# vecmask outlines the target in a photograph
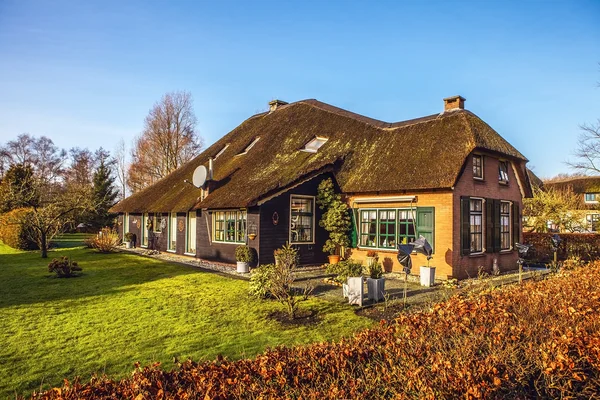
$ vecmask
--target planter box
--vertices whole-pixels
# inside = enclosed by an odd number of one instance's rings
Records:
[[[435,277],[435,267],[420,266],[420,282],[422,286],[430,287],[434,285]]]
[[[364,299],[364,292],[363,277],[349,277],[347,281],[348,283],[348,296],[349,304],[362,306]]]
[[[347,284],[342,284],[343,293],[343,297],[346,298],[350,297],[349,296],[349,289]]]
[[[237,262],[237,272],[240,273],[247,273],[249,272],[249,268],[248,263],[244,262]]]
[[[132,247],[132,242],[125,242],[126,247],[127,249],[131,249]]]
[[[378,279],[368,278],[367,281],[367,289],[368,299],[377,302],[384,300],[385,282],[385,278],[382,277]]]

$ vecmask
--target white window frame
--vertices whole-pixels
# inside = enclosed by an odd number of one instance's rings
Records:
[[[291,194],[289,201],[289,211],[288,234],[288,240],[290,244],[297,245],[308,245],[315,244],[315,239],[316,233],[315,229],[316,223],[315,225],[316,219],[316,196],[303,195]],[[292,241],[292,230],[291,226],[292,220],[292,202],[293,198],[303,198],[312,200],[312,241],[302,241],[300,242]]]
[[[140,247],[147,248],[149,243],[149,231],[147,227],[148,218],[148,213],[142,213],[141,218],[141,227],[140,232],[141,236],[140,241]],[[146,240],[146,244],[144,244],[144,240]]]
[[[328,140],[328,138],[317,136],[315,136],[315,137],[305,144],[304,148],[301,149],[302,151],[310,153],[316,153]]]
[[[483,155],[479,154],[473,154],[472,159],[472,163],[473,179],[483,181],[485,176],[484,169],[484,159]],[[476,176],[475,173],[474,168],[475,170],[475,165],[474,161],[477,156],[479,158],[481,163],[480,167],[481,171],[481,176]]]
[[[592,200],[587,200],[587,195],[594,195],[594,198],[596,199],[600,196],[599,195],[598,193],[584,193],[584,202],[587,204],[598,204],[598,200]]]
[[[508,160],[498,160],[498,173],[499,183],[503,185],[508,185],[509,183],[509,170],[511,166],[511,162],[510,164]],[[506,165],[506,179],[502,179],[501,172],[501,166],[502,164]]]
[[[231,209],[228,210],[225,209],[221,210],[214,210],[212,213],[212,243],[230,244],[235,245],[246,244],[246,240],[248,229],[248,215],[247,210]],[[217,213],[226,213],[228,212],[236,212],[241,213],[245,216],[244,221],[245,219],[245,225],[244,240],[239,242],[237,241],[225,241],[215,240],[216,236],[216,217]],[[226,237],[227,228],[226,230],[226,226],[224,232]],[[238,220],[236,217],[235,223],[237,224]],[[237,235],[237,227],[236,229],[236,237]],[[225,218],[224,222],[228,221]]]
[[[514,246],[513,239],[513,201],[500,200],[500,252],[508,252],[512,251]],[[507,203],[509,212],[508,213],[508,225],[509,243],[509,247],[504,249],[502,247],[502,233],[503,235],[502,228],[502,203]]]
[[[228,143],[215,155],[214,160],[215,160],[221,156],[226,150],[229,146],[230,144]]]
[[[125,212],[123,215],[123,235],[122,239],[124,243],[125,241],[125,236],[129,231],[129,213]]]
[[[185,248],[184,255],[196,256],[197,250],[197,234],[194,235],[196,239],[194,245],[194,253],[189,252],[189,248],[190,232],[192,232],[190,228],[191,226],[191,219],[192,214],[194,215],[193,220],[194,218],[194,230],[197,230],[197,211],[191,211],[186,214],[186,223]]]
[[[167,232],[167,251],[174,253],[176,252],[177,242],[177,213],[169,213],[168,217]],[[171,242],[173,238],[173,233],[175,233],[175,246],[171,248]]]
[[[260,139],[260,137],[256,137],[244,150],[244,151],[236,155],[236,157],[239,156],[247,154],[250,150]]]
[[[470,197],[469,202],[470,204],[470,200],[481,200],[482,204],[482,209],[481,213],[482,219],[481,224],[482,228],[481,237],[481,246],[482,250],[474,252],[469,251],[469,255],[480,255],[485,253],[487,249],[486,248],[486,239],[485,241],[486,235],[486,199],[477,197]],[[469,203],[469,227],[470,227],[471,212],[470,207]],[[472,233],[469,228],[469,239],[470,241]],[[469,248],[470,251],[470,245]]]

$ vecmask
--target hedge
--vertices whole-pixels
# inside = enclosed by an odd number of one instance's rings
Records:
[[[38,248],[36,243],[29,239],[30,226],[27,222],[28,216],[31,212],[31,210],[27,208],[18,208],[1,215],[0,216],[0,240],[5,244],[15,249],[28,250],[33,250]]]
[[[580,257],[582,260],[589,261],[600,259],[600,234],[584,233],[561,233],[559,235],[562,240],[557,253],[558,260],[564,260],[570,257]],[[549,262],[553,260],[553,251],[551,237],[555,234],[549,233],[523,233],[524,243],[534,245],[527,258],[539,262]]]
[[[231,361],[221,358],[211,361],[179,363],[173,371],[165,371],[157,364],[137,368],[132,375],[119,381],[96,375],[87,383],[65,381],[62,387],[33,395],[33,399],[224,399],[261,398],[265,399],[394,398],[499,398],[594,398],[600,391],[600,261],[585,267],[563,272],[551,278],[497,289],[489,288],[478,293],[463,293],[423,311],[402,314],[393,322],[382,322],[379,327],[359,332],[352,337],[337,342],[270,349],[254,358]]]

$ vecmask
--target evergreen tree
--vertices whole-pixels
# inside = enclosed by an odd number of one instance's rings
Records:
[[[113,217],[108,210],[116,203],[117,191],[114,185],[115,178],[112,176],[109,155],[110,154],[101,148],[96,152],[97,162],[97,166],[93,175],[93,202],[96,206],[95,211],[91,218],[90,223],[95,227],[100,228],[106,226],[111,226]]]
[[[15,164],[9,168],[2,180],[0,180],[0,213],[4,213],[17,208],[26,207],[30,207],[38,205],[39,201],[39,194],[37,189],[33,170],[31,166],[20,164]]]

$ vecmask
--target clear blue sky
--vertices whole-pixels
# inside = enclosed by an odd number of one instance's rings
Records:
[[[357,2],[269,0],[264,2],[190,1],[54,1],[0,0],[0,144],[23,132],[51,137],[60,147],[103,147],[112,150],[121,136],[129,143],[141,130],[147,111],[166,91],[185,90],[193,92],[200,133],[209,145],[255,112],[265,110],[270,99],[277,98],[291,102],[310,97],[378,119],[397,121],[440,112],[443,97],[460,94],[467,98],[466,107],[481,117],[530,159],[536,173],[547,177],[569,170],[563,163],[575,149],[579,123],[594,122],[600,117],[600,1],[503,1]]]

